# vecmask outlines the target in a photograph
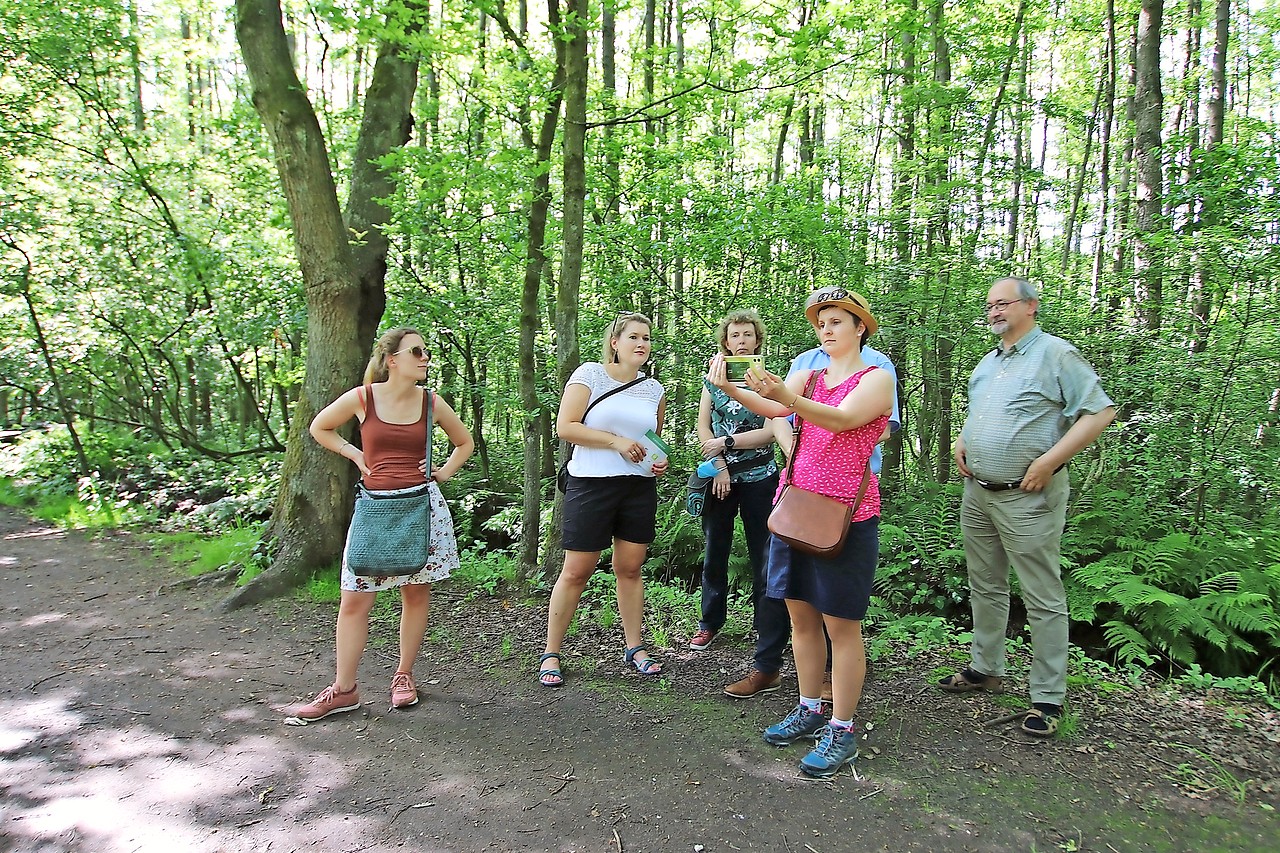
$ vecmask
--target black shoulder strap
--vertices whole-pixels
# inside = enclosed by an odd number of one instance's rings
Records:
[[[593,407],[607,398],[639,383],[646,380],[647,376],[641,375],[635,379],[603,394],[587,406],[582,417],[582,421],[585,426],[585,420],[587,413],[589,413]],[[576,445],[571,445],[571,449],[568,459],[572,459],[574,453],[576,449]]]
[[[426,453],[425,457],[427,470],[426,474],[429,482],[432,475],[431,467],[432,447],[431,437],[433,426],[433,400],[434,394],[428,387],[424,391],[425,397],[424,401],[425,417],[426,422],[425,426],[426,436]]]
[[[609,391],[603,394],[598,398],[590,403],[584,411],[583,418],[583,423],[585,424],[586,415],[598,404],[607,398],[623,391],[646,380],[648,377],[642,375],[631,381]]]

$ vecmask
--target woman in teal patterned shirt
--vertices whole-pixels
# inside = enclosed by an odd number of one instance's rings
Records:
[[[768,536],[767,522],[779,477],[773,450],[773,433],[765,418],[755,414],[704,380],[699,409],[698,432],[704,459],[714,459],[719,471],[710,485],[702,513],[705,548],[702,581],[702,607],[699,628],[689,643],[693,650],[707,649],[727,618],[728,568],[736,515],[742,516],[753,573],[753,601],[759,622],[760,602],[766,584],[765,573]],[[717,337],[720,352],[726,355],[753,355],[762,352],[766,334],[763,322],[754,309],[732,311],[718,324]]]

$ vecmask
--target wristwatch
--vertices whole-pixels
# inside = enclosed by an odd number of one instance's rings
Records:
[[[735,440],[733,435],[726,435],[724,438],[724,446],[726,450],[733,450],[735,446]]]

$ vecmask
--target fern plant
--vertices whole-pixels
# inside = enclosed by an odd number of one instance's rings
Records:
[[[1280,647],[1280,535],[1268,530],[1263,536],[1229,538],[1173,532],[1151,541],[1125,535],[1116,540],[1117,550],[1088,565],[1075,567],[1068,579],[1075,592],[1068,600],[1088,603],[1072,609],[1072,619],[1105,617],[1104,638],[1119,662],[1152,665],[1159,660],[1184,667],[1198,664],[1219,676],[1250,675],[1268,679],[1274,692],[1279,685],[1276,668]]]

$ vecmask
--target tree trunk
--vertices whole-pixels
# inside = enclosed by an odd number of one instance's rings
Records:
[[[346,460],[324,450],[310,438],[308,427],[316,412],[356,383],[372,337],[362,290],[385,265],[385,241],[380,242],[383,258],[380,262],[367,251],[353,254],[339,205],[326,145],[317,118],[293,67],[278,0],[237,0],[236,31],[253,92],[253,101],[271,141],[281,183],[291,217],[295,250],[304,282],[308,340],[302,392],[292,418],[277,500],[263,539],[277,542],[271,568],[221,602],[222,609],[231,609],[285,593],[305,581],[317,567],[333,562],[340,555],[350,514],[356,469]],[[388,146],[409,128],[403,87],[380,81],[376,77],[366,100],[361,134]],[[372,217],[351,226],[372,233],[379,214],[365,204],[382,191],[371,161],[384,153],[373,140],[360,139],[352,183],[351,215]],[[401,82],[406,78],[392,50],[381,69],[395,68]],[[389,131],[380,122],[391,122],[398,131]],[[404,104],[399,112],[387,102]],[[366,232],[365,239],[381,236]]]
[[[352,236],[351,255],[360,294],[359,335],[366,349],[372,346],[385,309],[385,281],[389,243],[385,228],[389,220],[389,209],[377,199],[392,197],[396,188],[396,177],[377,164],[377,159],[409,142],[413,127],[412,107],[417,87],[419,55],[405,50],[402,44],[383,41],[379,47],[370,84],[364,98],[364,110],[355,150],[344,220]],[[413,13],[404,25],[405,36],[413,36],[419,31],[428,13],[424,0],[407,0],[405,8]]]
[[[1108,234],[1108,221],[1110,214],[1110,181],[1111,141],[1114,118],[1117,68],[1114,0],[1106,0],[1106,32],[1104,66],[1105,87],[1101,101],[1102,117],[1099,123],[1099,186],[1100,208],[1098,215],[1098,235],[1095,245],[1091,285],[1091,307],[1096,309],[1101,298],[1102,281]]]
[[[1230,0],[1218,0],[1215,7],[1215,28],[1213,49],[1210,59],[1210,90],[1206,105],[1205,151],[1209,151],[1222,142],[1224,131],[1224,111],[1226,84],[1226,60],[1230,28]],[[1202,250],[1196,248],[1193,263],[1194,270],[1191,299],[1192,329],[1190,348],[1191,353],[1202,353],[1207,349],[1213,298],[1207,261]],[[1211,234],[1219,223],[1220,216],[1215,202],[1202,195],[1200,230]]]
[[[555,330],[559,372],[558,387],[563,390],[569,377],[581,362],[578,335],[578,304],[582,273],[584,232],[586,107],[588,75],[587,26],[589,7],[588,0],[567,0],[565,5],[564,84],[564,127],[562,137],[563,167],[563,253],[555,303]],[[563,553],[557,524],[562,503],[557,495],[553,521],[556,529],[543,556],[543,567],[550,574],[554,564],[561,560]],[[646,22],[647,39],[652,43],[653,20]],[[646,66],[645,77],[652,87],[652,64]],[[567,450],[562,450],[561,460],[567,458]],[[652,123],[646,119],[646,126],[652,129]]]
[[[1141,325],[1150,332],[1160,330],[1163,274],[1161,253],[1155,236],[1161,227],[1162,197],[1161,128],[1163,103],[1160,70],[1160,45],[1162,22],[1163,0],[1142,0],[1137,35],[1134,130],[1136,174],[1137,178],[1136,198],[1134,266],[1134,290]]]

